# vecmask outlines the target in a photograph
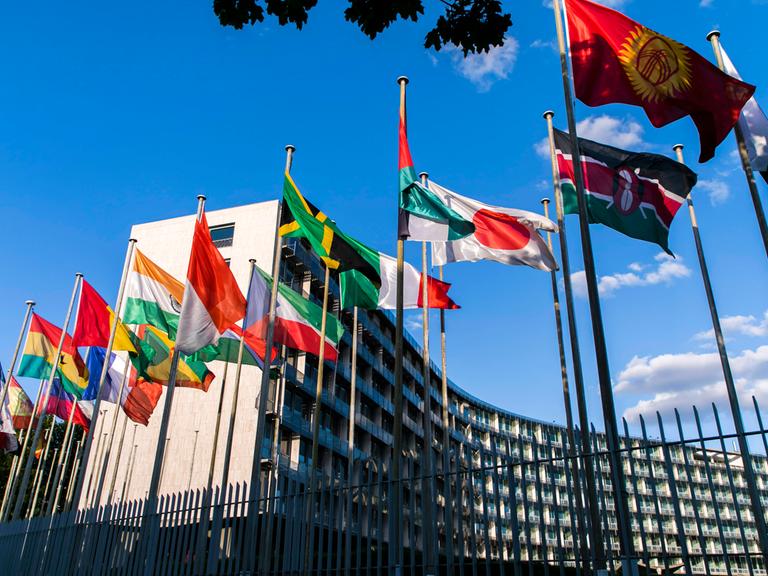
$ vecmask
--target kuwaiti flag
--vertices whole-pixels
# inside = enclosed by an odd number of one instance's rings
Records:
[[[450,242],[432,242],[433,265],[442,265],[452,262],[490,260],[510,265],[526,265],[537,269],[549,271],[556,269],[557,265],[553,255],[537,230],[557,232],[558,228],[555,223],[544,217],[532,212],[489,205],[453,192],[430,180],[429,188],[438,197],[463,217],[474,224],[475,231],[463,239]]]
[[[357,306],[364,309],[396,309],[397,263],[396,259],[382,253],[374,253],[382,284],[378,289],[362,274],[355,270],[340,273],[341,307],[346,308]],[[423,293],[422,274],[411,264],[404,262],[403,273],[404,309],[423,308]],[[438,309],[457,309],[460,307],[447,295],[451,285],[427,275],[428,307]]]
[[[319,356],[322,316],[322,308],[286,286],[279,283],[274,330],[274,342]],[[255,265],[248,296],[248,308],[244,324],[246,334],[264,340],[267,330],[272,278]],[[324,359],[335,362],[338,354],[337,348],[344,331],[343,327],[333,314],[326,313],[326,330],[324,352]]]
[[[176,348],[183,354],[193,354],[206,346],[217,343],[221,335],[234,324],[245,316],[246,302],[230,269],[211,239],[206,217],[203,212],[200,220],[196,221],[192,247],[176,340]]]
[[[760,172],[764,179],[768,182],[768,119],[753,96],[742,109],[738,122],[743,134],[749,157],[750,163],[754,171]],[[741,80],[741,77],[725,51],[721,45],[721,50],[725,72],[735,78]]]

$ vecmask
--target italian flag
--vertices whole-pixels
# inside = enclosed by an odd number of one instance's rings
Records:
[[[397,263],[395,258],[378,252],[375,264],[380,272],[381,284],[379,288],[373,285],[368,278],[356,271],[348,271],[340,274],[341,296],[341,308],[348,308],[356,306],[365,309],[396,309]],[[404,290],[404,309],[423,308],[423,293],[422,274],[411,264],[404,262],[403,272]],[[428,281],[428,307],[440,309],[457,309],[460,307],[447,295],[451,285],[427,275]]]
[[[279,284],[274,331],[274,342],[319,356],[321,341],[322,308],[286,286]],[[267,330],[269,305],[272,283],[272,278],[255,265],[248,296],[248,307],[244,323],[246,336],[263,339]],[[338,355],[338,344],[344,332],[343,327],[336,317],[326,313],[326,330],[324,346],[324,356],[326,360],[335,361]]]
[[[125,304],[123,319],[124,324],[148,324],[157,328],[174,338],[178,327],[179,317],[184,290],[184,285],[168,273],[137,249],[135,255],[133,265],[126,283]]]
[[[192,354],[209,345],[215,345],[225,331],[245,316],[246,301],[241,293],[236,281],[224,259],[212,241],[204,212],[200,219],[196,222],[190,259],[176,338],[176,347],[180,353]]]

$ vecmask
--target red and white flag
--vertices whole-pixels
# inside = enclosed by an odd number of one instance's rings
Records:
[[[558,228],[554,222],[540,215],[528,211],[492,206],[458,194],[430,181],[429,189],[453,210],[474,224],[475,232],[461,239],[447,242],[432,242],[433,265],[442,265],[452,262],[490,260],[509,265],[526,265],[537,269],[549,271],[556,269],[557,263],[546,243],[537,230],[557,232]]]
[[[191,253],[182,303],[176,340],[176,347],[179,352],[190,355],[210,344],[216,344],[223,333],[238,321],[245,316],[246,302],[228,266],[211,239],[205,214],[195,224],[195,228]]]

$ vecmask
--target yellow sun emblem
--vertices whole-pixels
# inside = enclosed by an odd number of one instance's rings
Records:
[[[635,92],[644,100],[654,102],[679,94],[690,88],[691,84],[689,50],[682,44],[642,26],[638,26],[625,41],[619,53],[619,58]]]

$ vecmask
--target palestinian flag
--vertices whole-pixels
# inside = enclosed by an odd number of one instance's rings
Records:
[[[697,181],[697,175],[687,167],[663,155],[630,152],[584,139],[579,138],[589,222],[603,224],[633,238],[655,243],[662,247],[667,253],[672,254],[668,247],[668,234],[673,218]],[[575,214],[579,213],[572,158],[571,138],[568,133],[555,130],[555,143],[565,214]]]
[[[283,206],[279,234],[284,237],[302,237],[307,239],[314,250],[328,268],[341,272],[356,269],[378,287],[381,283],[379,271],[372,263],[375,259],[375,251],[340,231],[334,222],[312,204],[305,199],[296,186],[290,175],[286,172],[283,191]]]
[[[44,319],[35,313],[33,313],[29,328],[27,340],[17,375],[43,380],[49,378],[55,358],[57,348],[62,336],[62,330]],[[64,339],[61,356],[57,367],[56,374],[65,390],[79,399],[87,387],[87,379],[88,375],[83,361],[74,345],[71,337],[67,334]]]
[[[557,225],[548,219],[533,212],[489,205],[468,197],[460,195],[431,181],[428,187],[444,202],[452,206],[455,211],[473,223],[475,228],[474,232],[464,238],[450,242],[432,243],[433,264],[442,265],[453,262],[490,260],[509,265],[526,265],[540,270],[551,271],[557,268],[555,259],[545,242],[538,232],[539,229],[554,232],[558,231]]]
[[[407,123],[404,99],[401,104],[399,130],[399,234],[401,238],[417,241],[446,241],[457,240],[474,232],[474,225],[443,202],[428,189],[422,185],[415,171],[407,138]]]
[[[122,321],[126,324],[148,324],[157,328],[174,339],[176,335],[184,290],[184,285],[156,264],[136,248],[134,261],[126,283],[125,304]]]
[[[183,354],[193,354],[209,345],[216,345],[221,335],[245,315],[246,302],[228,265],[212,241],[204,212],[195,223],[194,234],[176,339],[176,348]]]
[[[350,271],[340,274],[341,298],[341,308],[348,308],[356,306],[365,309],[396,309],[397,263],[396,259],[378,252],[377,257],[382,283],[379,288],[375,287],[366,277],[356,271]],[[403,274],[404,282],[404,309],[423,308],[423,289],[421,273],[409,263],[404,262]],[[448,295],[448,291],[451,285],[428,275],[428,298],[429,308],[442,309],[458,309],[459,307]]]
[[[730,77],[693,50],[634,21],[616,11],[589,0],[565,0],[574,81],[576,96],[588,106],[597,106],[612,103],[623,103],[642,107],[653,125],[658,128],[689,115],[698,129],[701,143],[700,162],[705,162],[714,156],[716,146],[720,144],[737,122],[742,108],[755,91],[755,87]]]
[[[283,284],[279,284],[274,331],[274,341],[292,348],[304,351],[318,356],[320,351],[321,335],[322,308],[306,299]],[[269,304],[272,282],[272,277],[255,265],[248,296],[248,308],[244,323],[245,333],[262,339],[266,333],[268,321]],[[338,354],[338,344],[344,332],[343,327],[336,317],[326,313],[326,332],[324,346],[324,359],[335,362]]]

